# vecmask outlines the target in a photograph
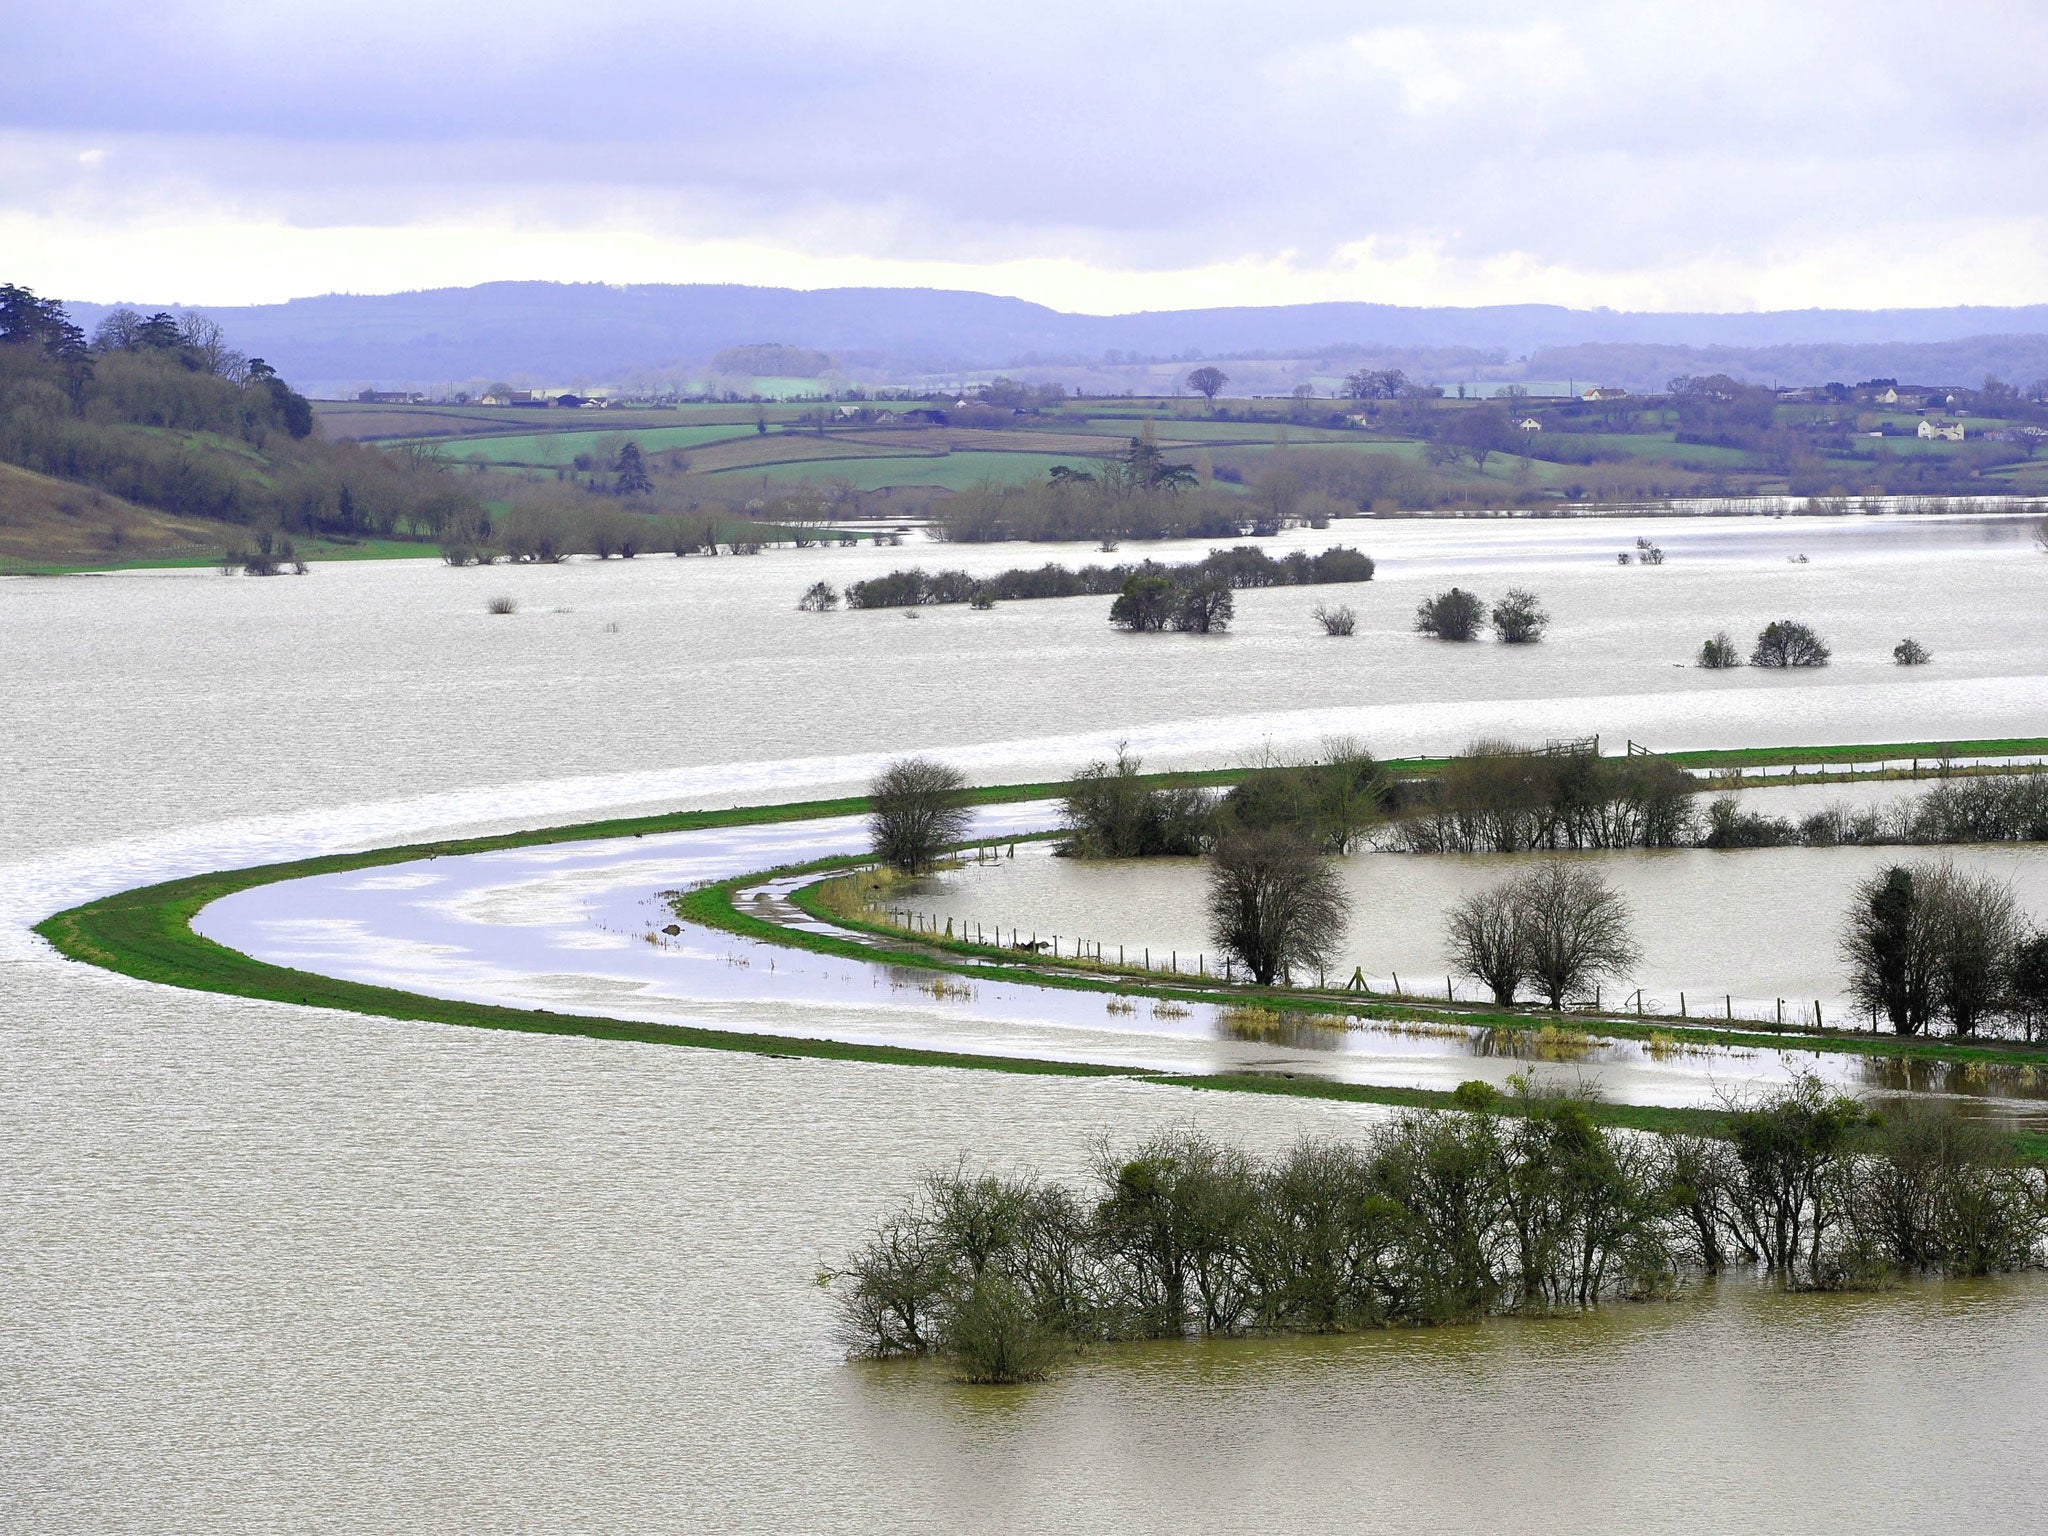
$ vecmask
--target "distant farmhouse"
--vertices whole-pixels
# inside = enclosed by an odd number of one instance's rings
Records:
[[[1523,418],[1516,423],[1519,430],[1525,432],[1541,432],[1543,428],[1540,420],[1532,416]]]
[[[1959,422],[1929,417],[1921,420],[1918,425],[1917,436],[1924,440],[1939,440],[1962,442],[1965,438],[1965,427]]]
[[[1588,402],[1599,402],[1623,399],[1628,397],[1629,391],[1623,388],[1608,386],[1595,386],[1584,391],[1581,396],[1582,400]]]

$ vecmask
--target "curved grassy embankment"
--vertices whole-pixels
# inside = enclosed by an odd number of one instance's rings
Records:
[[[201,908],[235,892],[298,878],[440,857],[561,843],[862,814],[865,798],[850,798],[627,818],[329,855],[181,878],[100,898],[44,919],[35,930],[66,957],[146,981],[221,994],[350,1011],[371,1016],[511,1031],[743,1051],[766,1055],[1084,1077],[1116,1077],[1153,1085],[1292,1095],[1410,1107],[1452,1107],[1448,1092],[1354,1084],[1283,1074],[1179,1074],[1069,1062],[999,1057],[642,1022],[450,1000],[272,965],[202,937],[190,925]],[[1098,976],[997,948],[910,937],[895,929],[852,922],[817,906],[814,886],[796,892],[797,905],[821,918],[911,947],[895,948],[783,927],[737,909],[734,894],[777,875],[830,875],[864,862],[854,857],[744,875],[698,888],[678,899],[677,910],[691,921],[749,938],[861,960],[1030,984],[1191,1003],[1219,1003],[1303,1014],[1343,1012],[1390,1019],[1432,1017],[1461,1024],[1527,1030],[1541,1015],[1360,1001],[1353,995],[1158,980],[1104,967]],[[1661,1036],[1682,1043],[1841,1051],[1873,1056],[1984,1065],[2048,1065],[2048,1051],[2008,1045],[1963,1045],[1941,1041],[1720,1030],[1602,1017],[1597,1033],[1635,1040]],[[1595,1111],[1605,1123],[1645,1129],[1713,1131],[1720,1119],[1714,1112],[1607,1104]],[[1065,783],[985,786],[970,792],[976,804],[1008,803],[1059,796]],[[1224,770],[1145,776],[1153,783],[1226,784],[1240,775]],[[1432,759],[1389,764],[1401,771],[1429,771]],[[1817,749],[1783,749],[1782,760],[1816,758]],[[2048,1136],[2028,1136],[2031,1151],[2048,1155]],[[1906,748],[1936,756],[1947,743]]]

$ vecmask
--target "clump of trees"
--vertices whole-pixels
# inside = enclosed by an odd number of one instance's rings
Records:
[[[1052,562],[1037,568],[1015,568],[984,579],[956,570],[926,571],[916,567],[851,584],[846,593],[848,605],[855,608],[909,607],[992,600],[1030,600],[1089,595],[1122,595],[1135,577],[1164,582],[1177,589],[1203,588],[1237,590],[1275,586],[1337,584],[1372,580],[1375,567],[1370,557],[1341,545],[1313,555],[1297,550],[1277,560],[1249,545],[1212,551],[1201,561],[1172,565],[1147,560],[1136,564],[1094,565],[1073,569]]]
[[[2038,949],[2042,936],[2027,933],[2010,886],[1990,878],[1966,874],[1944,862],[1889,866],[1860,883],[1852,897],[1841,944],[1856,1001],[1900,1035],[1917,1035],[1942,1022],[1958,1037],[1971,1037],[1992,1022],[2016,1021],[2031,1037],[2048,1002],[2039,992]]]
[[[1735,796],[1720,796],[1709,805],[1698,839],[1701,846],[1719,849],[1773,847],[1908,844],[1935,845],[1963,843],[2048,841],[2048,776],[2036,774],[1974,775],[1949,781],[1887,807],[1826,807],[1796,821],[1745,809]]]
[[[1251,769],[1223,798],[1219,813],[1233,825],[1242,829],[1284,831],[1320,852],[1342,855],[1357,849],[1371,831],[1385,822],[1395,789],[1384,767],[1360,744],[1346,737],[1328,740],[1315,760],[1294,764],[1268,760]]]
[[[89,342],[61,305],[13,284],[0,284],[0,460],[175,514],[274,530],[274,536],[441,538],[449,526],[478,519],[481,503],[431,452],[400,454],[320,439],[311,405],[264,361],[235,351],[216,322],[198,313],[147,315],[120,308],[107,315]]]
[[[1722,631],[1703,642],[1696,660],[1696,665],[1701,668],[1714,670],[1735,668],[1741,664],[1740,652],[1726,631]]]
[[[1533,987],[1553,1011],[1561,1010],[1574,995],[1584,995],[1603,980],[1624,978],[1641,957],[1627,905],[1594,870],[1551,859],[1489,889],[1465,897],[1446,913],[1447,950],[1456,969],[1483,982],[1500,1006],[1514,1006],[1524,985]]]
[[[1606,759],[1589,750],[1532,751],[1497,742],[1478,742],[1431,778],[1404,785],[1394,804],[1396,845],[1410,852],[1447,853],[1549,851],[1575,849],[1685,846],[1691,839],[1696,782],[1679,767],[1653,755]]]
[[[1311,617],[1323,628],[1325,635],[1333,637],[1350,637],[1355,633],[1357,620],[1355,611],[1349,605],[1339,605],[1334,608],[1319,603],[1312,611]]]
[[[1913,666],[1924,665],[1931,661],[1931,653],[1919,642],[1911,637],[1905,637],[1893,650],[1894,663],[1901,666]]]
[[[807,588],[797,605],[801,612],[827,612],[836,608],[840,600],[838,591],[829,581],[819,580]]]
[[[1234,616],[1234,599],[1231,587],[1221,576],[1205,572],[1185,581],[1162,575],[1136,574],[1127,577],[1109,613],[1109,623],[1130,633],[1155,633],[1170,629],[1183,633],[1208,634],[1225,632]]]
[[[930,758],[908,758],[889,763],[869,788],[869,828],[872,850],[878,859],[905,874],[921,874],[932,868],[943,851],[963,839],[972,821],[964,777],[954,767]]]
[[[1506,1096],[1475,1083],[1457,1097],[1466,1110],[1407,1112],[1355,1141],[1308,1139],[1266,1158],[1187,1129],[1097,1148],[1083,1186],[957,1167],[927,1175],[865,1243],[825,1275],[842,1344],[854,1358],[937,1355],[970,1382],[1041,1380],[1080,1348],[1132,1340],[1298,1333],[1468,1322],[1496,1314],[1553,1315],[1672,1294],[1690,1275],[1754,1266],[1787,1287],[1872,1286],[1902,1274],[1982,1275],[2040,1265],[2048,1200],[2041,1170],[2020,1160],[2010,1136],[1943,1105],[1909,1105],[1876,1117],[1808,1077],[1783,1090],[1725,1105],[1714,1135],[1646,1136],[1603,1128],[1587,1100],[1517,1086]]]
[[[1812,628],[1798,621],[1788,619],[1769,622],[1760,632],[1750,657],[1750,666],[1765,668],[1816,668],[1826,666],[1830,658],[1830,649]]]
[[[1212,854],[1206,901],[1212,942],[1264,987],[1290,975],[1293,968],[1326,965],[1343,939],[1351,901],[1331,861],[1303,838],[1285,828],[1249,828],[1227,824],[1217,837]]]
[[[1120,858],[1200,855],[1209,844],[1214,797],[1200,787],[1148,785],[1142,782],[1142,761],[1120,744],[1115,761],[1097,761],[1080,770],[1060,803],[1064,835],[1057,851],[1065,855],[1096,858]]]

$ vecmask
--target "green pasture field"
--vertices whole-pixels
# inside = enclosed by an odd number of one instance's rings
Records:
[[[1742,469],[1755,467],[1755,457],[1744,449],[1717,445],[1679,444],[1671,432],[1617,434],[1595,433],[1573,433],[1561,431],[1542,434],[1554,441],[1563,437],[1593,450],[1620,453],[1639,459],[1654,460],[1683,468],[1700,469]],[[1567,466],[1584,470],[1593,466]]]
[[[636,426],[630,418],[602,428],[526,434],[438,440],[452,458],[485,463],[552,467],[571,464],[577,456],[601,446],[631,440],[638,443],[644,453],[650,454],[751,435],[756,431],[752,420],[724,424]]]
[[[156,983],[422,1022],[809,1057],[1077,1076],[1121,1076],[1141,1083],[1451,1107],[1450,1094],[1286,1075],[1222,1074],[1210,1077],[752,1034],[452,1001],[277,967],[199,937],[189,924],[203,906],[231,892],[306,875],[387,865],[411,859],[725,825],[747,825],[860,812],[866,803],[856,799],[658,815],[304,859],[287,863],[189,877],[102,898],[44,920],[36,931],[67,957]],[[758,873],[701,887],[680,900],[685,916],[729,931],[792,946],[939,971],[970,968],[936,948],[904,936],[899,952],[857,945],[845,937],[780,927],[738,909],[733,899]],[[1065,974],[1003,951],[970,967],[975,976],[1096,991],[1214,1002],[1225,993],[1289,1007],[1354,1006],[1353,1000],[1168,980]],[[2012,1045],[1787,1033],[1754,1034],[1754,1044],[1961,1061],[2034,1061],[2040,1052]],[[1601,1105],[1600,1118],[1645,1129],[1714,1131],[1713,1112]],[[1046,798],[1065,785],[986,786],[969,792],[978,804]],[[1527,1026],[1530,1015],[1492,1015],[1463,1011],[1459,1021]],[[1153,782],[1223,782],[1231,773],[1146,775]],[[1645,1028],[1626,1019],[1601,1019],[1597,1031],[1628,1037]],[[1827,752],[1897,749],[1783,748],[1774,751],[1810,761]],[[1700,1039],[1747,1044],[1754,1032],[1700,1031]],[[834,858],[803,867],[817,875],[858,861]],[[2042,1137],[2027,1137],[2027,1154],[2042,1156]],[[1391,768],[1423,770],[1435,765],[1415,760]],[[1923,743],[1912,749],[1926,755],[1940,744]]]
[[[898,486],[930,486],[959,491],[987,482],[1016,483],[1043,478],[1054,465],[1087,466],[1084,456],[971,451],[950,454],[913,457],[834,458],[749,465],[716,472],[710,478],[761,476],[780,482],[844,481],[858,491]]]

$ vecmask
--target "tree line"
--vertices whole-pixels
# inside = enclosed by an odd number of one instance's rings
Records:
[[[0,286],[0,460],[176,514],[305,534],[438,538],[446,527],[477,515],[479,501],[428,455],[403,456],[320,438],[310,404],[265,362],[234,350],[216,323],[202,315],[112,311],[88,339],[61,304],[10,284]]]
[[[958,570],[926,571],[918,566],[849,584],[843,595],[848,608],[867,609],[959,604],[987,607],[998,601],[1123,594],[1134,580],[1164,581],[1179,587],[1205,583],[1231,590],[1277,586],[1345,583],[1371,581],[1375,567],[1371,557],[1340,545],[1313,555],[1296,550],[1277,560],[1252,545],[1211,551],[1203,560],[1175,565],[1147,560],[1136,564],[1090,565],[1075,569],[1051,562],[1036,568],[1014,568],[983,579]],[[837,594],[828,599],[814,587],[803,605],[816,611],[836,606]]]
[[[1475,1081],[1457,1092],[1463,1110],[1407,1113],[1356,1141],[1309,1139],[1267,1158],[1189,1130],[1159,1133],[1130,1145],[1099,1144],[1084,1186],[957,1167],[928,1175],[867,1241],[825,1275],[842,1344],[856,1358],[935,1354],[972,1382],[1041,1380],[1078,1349],[1121,1341],[1340,1331],[1579,1312],[1613,1301],[1668,1297],[1693,1276],[1752,1269],[1789,1288],[1876,1288],[1908,1274],[1981,1275],[2040,1266],[2048,1201],[2041,1170],[2020,1161],[2010,1136],[1949,1106],[1909,1103],[1874,1113],[1806,1078],[1784,1090],[1724,1106],[1713,1135],[1657,1136],[1604,1129],[1581,1098],[1539,1092],[1520,1079],[1508,1096]]]

